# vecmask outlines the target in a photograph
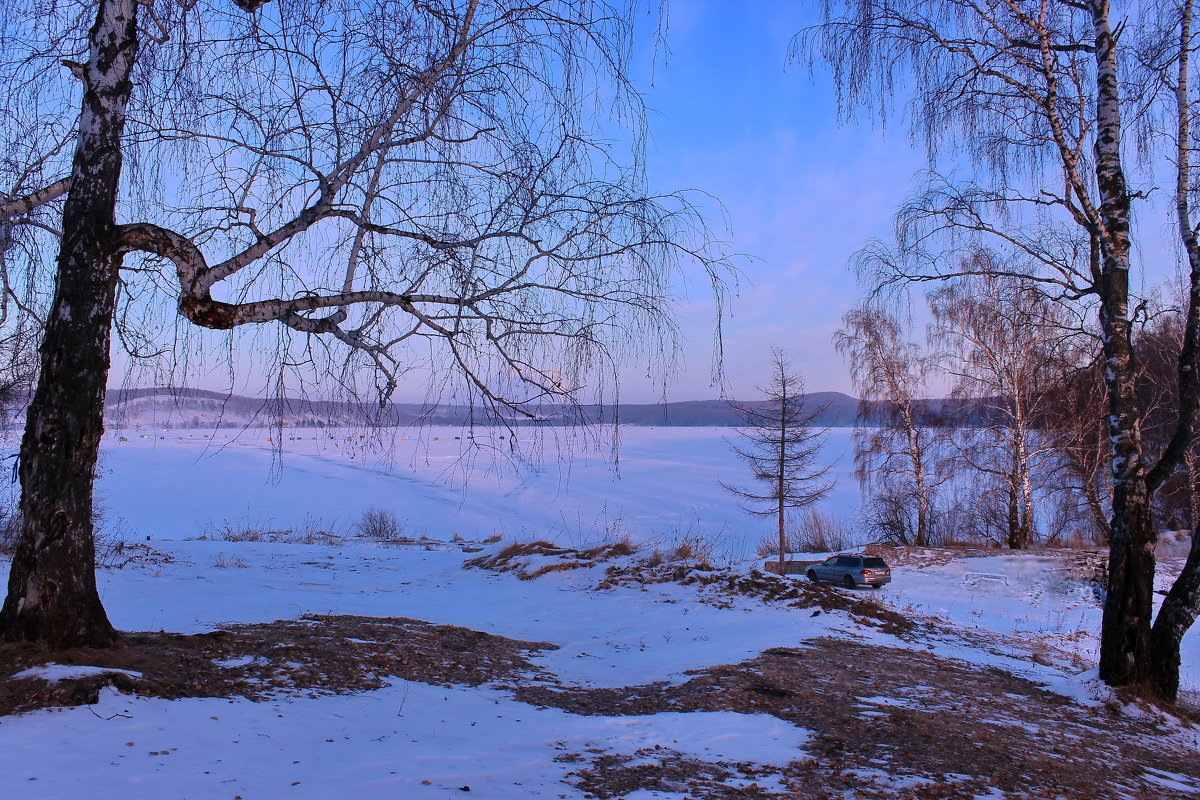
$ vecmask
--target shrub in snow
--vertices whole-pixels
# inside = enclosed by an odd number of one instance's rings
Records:
[[[379,541],[395,541],[404,537],[404,525],[393,512],[376,508],[372,508],[365,511],[355,527],[361,536]]]
[[[789,517],[786,543],[789,553],[810,553],[831,552],[854,548],[862,543],[853,525],[845,520],[822,513],[814,509],[809,509],[798,517]],[[765,535],[759,543],[756,554],[760,558],[778,555],[778,539],[773,535]]]

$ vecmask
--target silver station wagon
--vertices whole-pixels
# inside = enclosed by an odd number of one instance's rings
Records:
[[[891,582],[891,570],[882,558],[858,554],[837,554],[819,563],[811,565],[806,572],[807,579],[815,582],[826,581],[840,584],[850,589],[860,586],[881,587]]]

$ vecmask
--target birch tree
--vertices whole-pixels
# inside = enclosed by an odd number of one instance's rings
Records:
[[[1054,396],[1051,390],[1064,372],[1057,345],[1062,334],[1050,303],[1029,282],[1001,279],[990,273],[957,280],[931,294],[929,301],[934,320],[929,336],[939,350],[937,362],[952,380],[952,396],[967,403],[978,423],[956,429],[951,437],[957,461],[1000,488],[1006,510],[1006,543],[1012,549],[1027,549],[1035,539],[1035,473],[1052,449],[1054,438],[1039,431]],[[980,253],[978,259],[988,259],[988,254]]]
[[[1169,162],[1173,162],[1175,229],[1187,264],[1186,303],[1177,367],[1178,424],[1151,476],[1152,486],[1161,486],[1182,461],[1194,507],[1195,421],[1196,406],[1200,399],[1200,215],[1195,207],[1200,190],[1200,172],[1193,159],[1200,128],[1200,87],[1191,72],[1192,56],[1199,44],[1194,0],[1169,0],[1161,4],[1151,3],[1147,10],[1148,26],[1139,47],[1139,61],[1155,81],[1164,110],[1150,118],[1174,121],[1174,127],[1164,126]],[[1157,692],[1172,699],[1179,691],[1180,646],[1184,635],[1200,615],[1200,522],[1193,513],[1191,547],[1184,568],[1164,598],[1150,633],[1151,678]]]
[[[96,593],[91,507],[114,318],[136,319],[157,303],[170,303],[185,323],[221,332],[270,323],[313,352],[340,347],[351,374],[366,369],[383,399],[409,369],[457,375],[482,404],[516,413],[614,375],[619,360],[672,349],[671,284],[684,264],[715,274],[721,266],[701,221],[683,195],[651,196],[641,172],[642,105],[626,76],[631,10],[603,2],[480,0],[278,0],[112,0],[0,3],[4,152],[24,161],[9,171],[9,197],[0,207],[4,230],[40,246],[10,251],[5,275],[52,275],[39,375],[21,448],[23,532],[13,560],[0,637],[58,646],[111,646],[118,638]]]
[[[834,334],[834,345],[849,362],[852,381],[860,399],[859,421],[854,433],[854,452],[856,475],[867,497],[868,514],[873,506],[886,512],[874,518],[892,521],[876,532],[895,544],[929,545],[931,538],[933,500],[937,489],[948,477],[942,469],[941,432],[927,421],[918,406],[925,388],[931,361],[917,345],[905,339],[899,321],[878,308],[863,303],[843,316],[844,328]],[[909,502],[915,507],[915,522],[911,526],[898,515]]]

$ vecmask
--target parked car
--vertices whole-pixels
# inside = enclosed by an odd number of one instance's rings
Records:
[[[810,566],[806,572],[807,579],[815,582],[826,581],[838,583],[850,589],[860,586],[881,587],[891,582],[891,570],[882,558],[860,554],[837,554],[821,562]]]

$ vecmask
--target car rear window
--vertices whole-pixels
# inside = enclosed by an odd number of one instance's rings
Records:
[[[864,566],[870,568],[887,569],[887,564],[882,558],[866,558],[864,561]]]
[[[858,559],[851,556],[839,556],[836,563],[836,566],[847,567],[851,567],[858,566]]]

